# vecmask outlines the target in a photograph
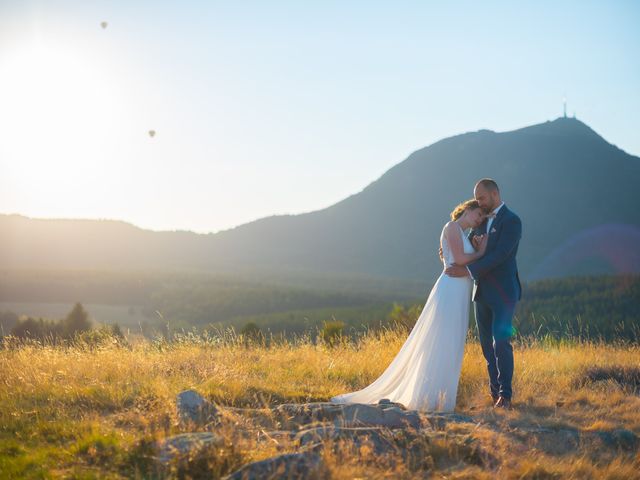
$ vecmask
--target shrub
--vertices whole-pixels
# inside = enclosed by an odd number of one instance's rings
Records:
[[[52,320],[41,318],[25,317],[21,317],[18,323],[12,328],[11,333],[12,336],[22,339],[30,339],[43,340],[48,339],[54,342],[62,337],[62,328],[61,324]]]
[[[71,337],[78,332],[82,332],[91,330],[91,324],[88,313],[83,307],[81,303],[76,303],[73,308],[62,322],[64,334],[67,338]]]
[[[259,326],[254,322],[249,322],[243,326],[240,331],[240,335],[242,335],[245,344],[256,342],[263,343],[265,338],[263,333]]]
[[[407,309],[405,306],[394,302],[391,312],[387,315],[387,320],[395,329],[403,329],[410,331],[414,326],[422,310],[423,306],[424,305],[418,304],[413,305]]]
[[[334,346],[338,344],[342,338],[345,325],[345,322],[334,319],[331,321],[325,321],[322,329],[320,332],[320,337],[324,343],[330,346]]]

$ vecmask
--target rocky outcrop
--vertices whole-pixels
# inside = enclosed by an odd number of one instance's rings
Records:
[[[349,427],[362,426],[377,426],[391,428],[400,428],[411,427],[418,430],[422,425],[422,421],[417,411],[409,411],[404,408],[389,402],[380,403],[376,405],[362,404],[337,404],[326,402],[295,404],[284,404],[274,407],[274,413],[282,419],[287,428],[293,428],[314,422],[330,422],[337,426]]]
[[[297,453],[285,453],[247,464],[227,476],[230,480],[271,478],[296,478],[321,479],[328,475],[320,453],[329,444],[334,451],[340,440],[349,440],[348,444],[357,449],[367,445],[374,455],[392,454],[414,468],[427,471],[433,463],[432,451],[439,451],[438,442],[452,446],[454,452],[467,463],[479,465],[484,469],[495,469],[498,465],[497,459],[482,448],[471,435],[457,432],[466,427],[448,428],[452,424],[469,424],[474,428],[479,424],[526,444],[533,442],[543,451],[562,453],[594,442],[601,447],[634,451],[640,447],[640,439],[633,431],[622,429],[607,431],[583,431],[572,428],[551,428],[539,426],[508,425],[485,420],[481,422],[469,416],[456,413],[422,412],[407,409],[401,404],[383,400],[376,404],[337,404],[329,402],[289,403],[261,409],[224,407],[215,406],[192,389],[178,394],[177,401],[178,418],[182,426],[209,431],[180,434],[166,439],[158,445],[157,461],[162,465],[181,455],[224,443],[215,433],[224,418],[231,419],[234,431],[246,432],[261,441],[275,442],[278,449],[294,449]]]

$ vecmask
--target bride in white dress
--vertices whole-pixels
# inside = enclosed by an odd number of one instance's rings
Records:
[[[451,277],[444,274],[444,269],[451,264],[466,265],[484,255],[487,242],[487,236],[481,236],[477,251],[464,233],[465,229],[478,227],[485,218],[483,211],[474,199],[459,204],[451,214],[451,221],[444,226],[440,238],[444,268],[430,293],[424,307],[411,332],[398,353],[386,370],[370,385],[361,390],[332,397],[330,401],[334,403],[358,403],[377,404],[379,400],[386,399],[403,404],[408,409],[427,411],[437,410],[449,412],[454,410],[468,324],[472,279],[468,277]]]

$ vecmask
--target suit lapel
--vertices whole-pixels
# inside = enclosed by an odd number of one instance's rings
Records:
[[[494,236],[497,232],[497,228],[507,209],[506,203],[499,211],[493,221],[491,226],[491,230],[495,229]],[[487,231],[488,220],[485,220],[478,228],[474,230],[474,233],[478,235],[483,234],[489,233],[491,242],[491,233]]]
[[[487,232],[489,235],[489,243],[493,244],[495,240],[498,229],[505,214],[507,210],[506,203],[498,212],[492,223],[491,227],[491,231]],[[486,224],[485,229],[486,231]]]

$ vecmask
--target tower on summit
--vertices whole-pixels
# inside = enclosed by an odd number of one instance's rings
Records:
[[[563,97],[563,114],[564,118],[567,118],[567,106],[566,97],[567,96]]]

